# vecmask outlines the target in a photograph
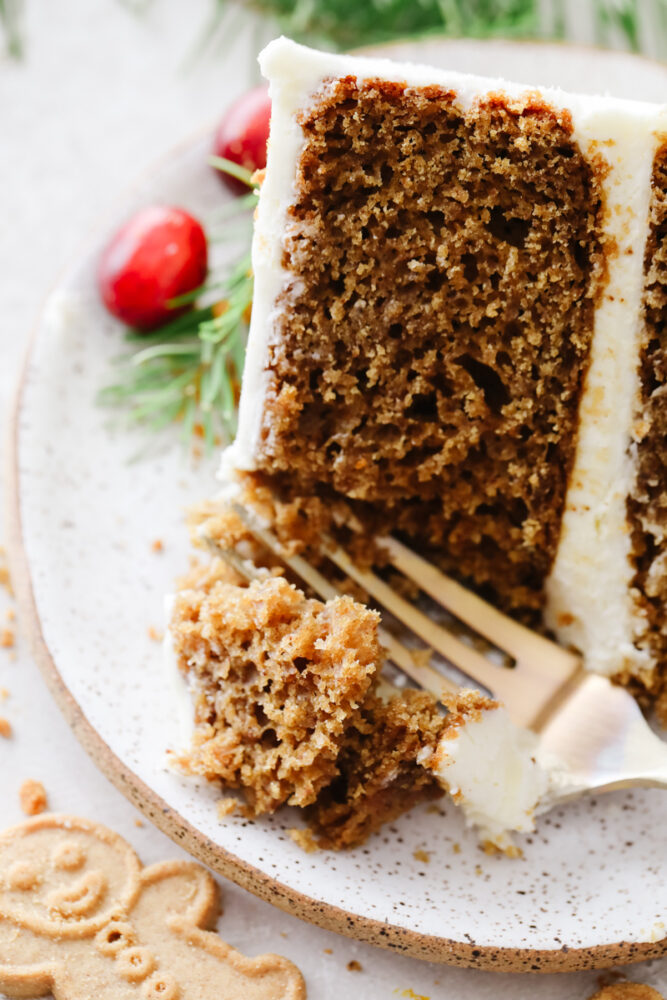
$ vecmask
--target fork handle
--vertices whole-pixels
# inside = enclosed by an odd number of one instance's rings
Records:
[[[667,789],[667,744],[651,730],[634,698],[625,689],[613,684],[605,677],[588,673],[581,681],[576,691],[561,711],[556,713],[540,734],[540,755],[563,763],[560,772],[556,771],[556,783],[561,786],[559,800],[572,798],[587,791],[601,792],[634,787],[657,787]]]

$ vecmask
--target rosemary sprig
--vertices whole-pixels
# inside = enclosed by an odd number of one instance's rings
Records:
[[[243,237],[246,248],[231,269],[214,268],[202,287],[169,302],[171,308],[192,307],[152,333],[128,330],[125,337],[129,350],[116,359],[117,379],[98,394],[99,404],[123,409],[130,424],[141,425],[154,432],[177,420],[182,421],[182,440],[189,445],[195,436],[201,437],[208,452],[221,440],[230,440],[236,430],[236,412],[244,359],[247,331],[252,300],[253,284],[247,245],[251,228],[249,209],[254,208],[257,198],[255,189],[235,200],[218,212],[209,231],[209,243],[236,238]],[[215,166],[252,186],[249,172],[221,158],[211,158]],[[238,226],[230,225],[236,215]]]

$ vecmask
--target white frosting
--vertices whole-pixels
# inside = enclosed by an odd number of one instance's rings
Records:
[[[551,782],[549,771],[538,759],[538,739],[533,733],[515,726],[505,709],[500,706],[483,710],[479,719],[471,719],[453,731],[446,731],[437,748],[431,766],[434,774],[464,813],[469,825],[476,827],[481,840],[487,840],[504,849],[512,845],[511,832],[529,832],[534,830],[536,814],[547,807]]]
[[[589,368],[579,411],[580,422],[575,463],[567,495],[558,551],[547,585],[546,622],[563,642],[573,644],[583,653],[587,668],[610,675],[626,670],[636,673],[649,666],[648,655],[633,644],[638,615],[629,589],[633,573],[630,561],[630,540],[625,501],[632,485],[634,469],[630,450],[633,420],[639,391],[638,356],[642,327],[641,308],[644,248],[647,236],[651,170],[660,116],[652,107],[637,106],[631,116],[615,109],[601,110],[576,122],[576,134],[584,149],[603,136],[608,141],[598,146],[608,163],[606,236],[616,242],[618,252],[609,258],[609,281],[595,315],[594,335]]]

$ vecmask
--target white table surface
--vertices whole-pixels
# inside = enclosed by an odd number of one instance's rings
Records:
[[[256,26],[248,22],[228,38],[225,50],[206,53],[187,71],[183,65],[212,8],[208,0],[158,0],[139,18],[118,0],[28,0],[25,30],[28,52],[21,63],[0,55],[0,409],[2,424],[0,469],[5,469],[6,435],[12,392],[30,331],[46,293],[96,225],[111,213],[124,187],[179,140],[217,118],[231,99],[255,81],[254,53],[259,38]],[[517,1000],[539,996],[545,1000],[584,1000],[602,983],[619,978],[618,972],[518,977],[429,965],[327,933],[286,915],[228,882],[224,884],[220,932],[225,939],[248,954],[277,950],[301,966],[311,1000],[329,1000],[349,991],[359,1000],[382,1000],[397,997]],[[0,740],[0,828],[22,820],[17,791],[25,777],[44,782],[52,809],[85,816],[109,825],[132,842],[145,864],[181,855],[180,849],[145,821],[96,768],[78,744],[48,692],[19,632],[14,650],[0,648],[0,686],[10,692],[0,709],[15,729],[11,741]],[[634,980],[648,983],[667,994],[667,959],[621,970]],[[0,631],[12,601],[0,587]],[[7,478],[0,473],[0,504],[6,500]],[[361,971],[347,971],[352,959],[361,964]]]

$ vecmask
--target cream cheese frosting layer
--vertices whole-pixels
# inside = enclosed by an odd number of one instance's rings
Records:
[[[557,554],[546,587],[547,602],[545,620],[563,642],[575,645],[583,654],[588,668],[605,674],[636,673],[648,667],[648,655],[634,646],[637,613],[631,591],[632,568],[626,502],[634,478],[630,446],[639,390],[638,364],[642,326],[643,260],[647,235],[652,163],[656,145],[656,115],[650,108],[643,112],[638,108],[634,116],[601,109],[576,124],[575,133],[584,149],[601,151],[610,169],[605,182],[607,206],[605,236],[612,251],[608,256],[608,281],[596,310],[590,363],[580,405],[577,449],[566,500]]]
[[[293,279],[282,265],[284,239],[289,225],[288,210],[295,197],[295,180],[303,138],[297,116],[325,91],[328,81],[348,76],[400,82],[412,87],[439,85],[452,92],[462,112],[490,93],[502,93],[514,100],[538,93],[543,100],[571,115],[574,137],[586,157],[607,163],[603,183],[606,206],[603,235],[609,254],[607,283],[596,310],[590,365],[582,396],[576,459],[567,495],[559,547],[547,586],[546,620],[561,640],[582,650],[588,667],[609,674],[646,671],[649,657],[634,645],[638,622],[630,587],[632,571],[625,503],[632,479],[631,429],[638,393],[638,366],[644,245],[647,237],[651,166],[659,132],[667,128],[666,107],[598,96],[573,95],[553,88],[531,88],[505,81],[386,60],[319,53],[282,38],[270,43],[260,56],[261,69],[270,82],[272,117],[266,176],[260,195],[253,247],[255,294],[241,398],[238,436],[223,456],[223,478],[230,480],[232,471],[254,469],[268,379],[267,364],[277,299]]]
[[[511,832],[529,832],[535,829],[535,816],[546,804],[550,787],[549,771],[537,760],[538,739],[533,733],[515,726],[504,708],[498,706],[481,711],[479,718],[466,720],[464,725],[446,731],[439,743],[430,766],[434,774],[464,813],[468,824],[476,828],[481,839],[489,841],[503,850],[512,846]]]

